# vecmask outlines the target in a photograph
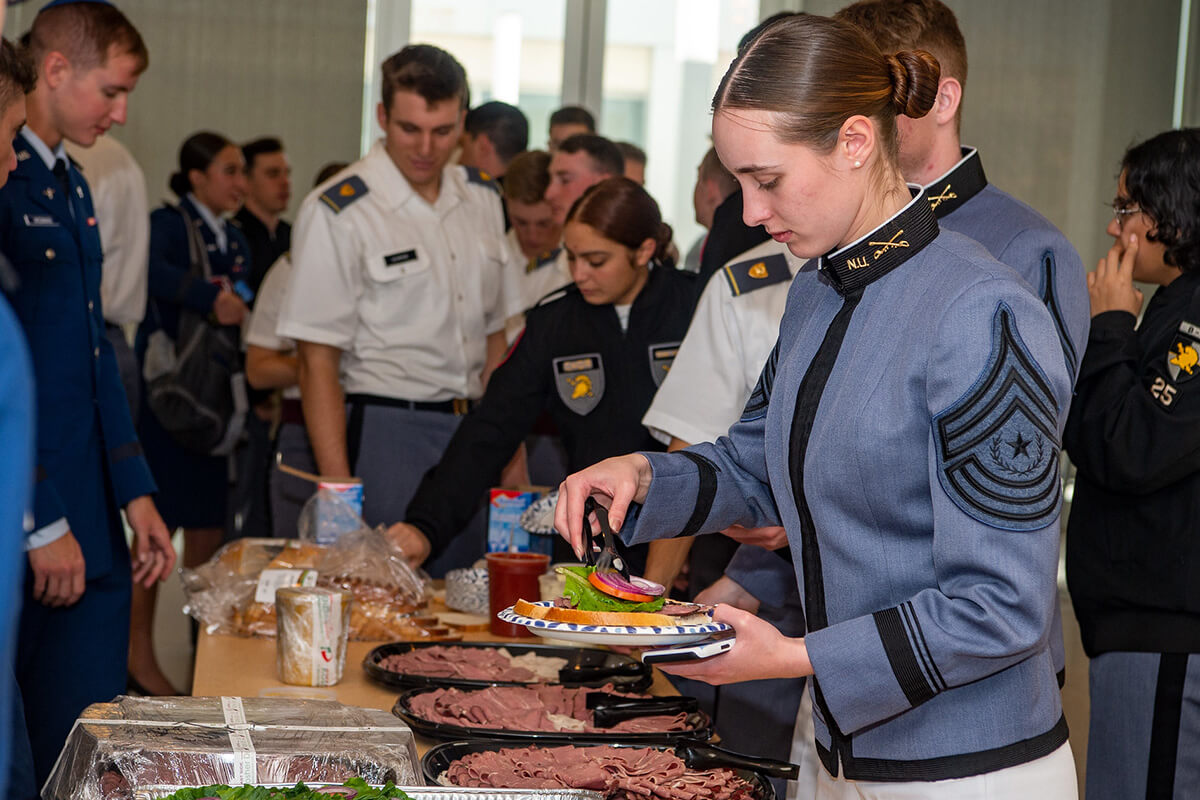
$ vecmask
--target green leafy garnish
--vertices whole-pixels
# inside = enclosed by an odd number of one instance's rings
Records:
[[[198,800],[205,797],[218,797],[222,800],[340,800],[340,795],[320,793],[302,783],[297,783],[294,787],[276,788],[248,785],[233,787],[226,785],[211,785],[203,787],[180,789],[162,800]],[[357,791],[355,800],[412,800],[409,796],[390,781],[380,788],[372,788],[361,778],[355,777],[341,784]]]
[[[602,593],[589,582],[588,577],[596,569],[593,567],[557,567],[556,572],[566,577],[564,596],[573,602],[576,609],[586,611],[609,612],[641,612],[652,613],[660,611],[666,600],[661,596],[651,601],[639,603],[625,600]]]

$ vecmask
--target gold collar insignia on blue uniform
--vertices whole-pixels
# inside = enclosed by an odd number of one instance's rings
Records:
[[[878,228],[858,241],[839,250],[819,257],[818,267],[842,296],[861,289],[901,265],[935,239],[940,231],[937,220],[924,190],[909,186],[914,198],[902,210]]]
[[[977,150],[971,148],[961,147],[962,158],[950,171],[925,186],[925,192],[931,207],[940,220],[959,208],[981,191],[987,186],[987,179]]]
[[[352,175],[333,185],[320,195],[320,199],[337,214],[354,202],[367,194],[369,190],[365,183],[356,175]]]
[[[526,274],[532,273],[539,268],[555,262],[562,248],[560,247],[550,251],[545,252],[535,258],[529,259],[525,270]]]
[[[476,167],[464,166],[468,182],[484,186],[500,194],[500,189],[496,181],[487,173]]]
[[[733,295],[736,296],[791,279],[792,275],[785,254],[777,253],[760,259],[752,259],[725,266],[723,271]]]

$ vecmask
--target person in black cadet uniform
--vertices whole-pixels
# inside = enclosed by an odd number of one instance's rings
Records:
[[[1200,773],[1200,597],[1196,592],[1200,553],[1196,527],[1200,512],[1200,349],[1200,128],[1167,131],[1131,148],[1124,156],[1108,231],[1115,244],[1088,279],[1093,322],[1064,436],[1065,446],[1077,470],[1066,541],[1067,579],[1089,666],[1090,721],[1086,786],[1087,800],[1139,798],[1154,800],[1195,796]],[[1138,322],[1144,299],[1133,280],[1159,286]]]
[[[290,250],[292,226],[280,216],[286,211],[291,195],[291,167],[281,141],[274,137],[263,137],[242,145],[241,150],[245,166],[245,193],[242,205],[230,221],[243,232],[248,244],[250,268],[246,279],[254,298],[268,269],[282,255]]]
[[[247,313],[249,262],[248,245],[242,232],[222,217],[238,209],[245,191],[241,149],[219,133],[199,132],[185,140],[179,152],[179,169],[170,177],[170,187],[179,199],[178,206],[164,205],[151,213],[149,302],[147,312],[137,336],[137,351],[145,371],[153,371],[150,341],[163,335],[173,343],[178,339],[181,314],[185,309],[209,315],[211,325],[239,326]],[[160,484],[159,503],[168,526],[184,530],[184,567],[195,567],[207,561],[222,543],[228,493],[228,456],[195,451],[175,440],[158,419],[154,407],[145,401],[139,427],[147,458]],[[134,592],[135,625],[131,653],[131,674],[149,694],[174,694],[158,667],[150,644],[155,592]],[[193,250],[201,261],[206,260],[211,279],[207,281],[192,272]]]
[[[478,499],[491,485],[545,408],[561,433],[570,469],[577,470],[612,455],[636,449],[663,449],[641,424],[641,417],[666,373],[691,316],[694,302],[693,276],[662,260],[672,236],[653,199],[639,186],[626,178],[610,178],[588,189],[570,210],[564,234],[574,285],[550,295],[527,314],[527,327],[492,378],[481,404],[463,421],[440,462],[425,476],[405,516],[410,535],[426,537],[435,553],[463,525]],[[644,553],[630,553],[631,568],[639,572]]]
[[[127,676],[127,641],[131,580],[148,586],[169,574],[175,562],[169,535],[151,497],[156,488],[136,437],[112,348],[106,336],[100,296],[102,250],[90,194],[84,177],[64,155],[64,139],[86,147],[111,126],[125,122],[128,98],[149,58],[137,29],[111,4],[52,2],[33,19],[29,51],[37,71],[37,84],[26,101],[27,124],[15,141],[17,167],[0,193],[0,249],[15,269],[20,285],[6,292],[29,343],[37,392],[37,459],[32,532],[25,544],[29,561],[15,663],[33,749],[36,784],[44,782],[76,717],[90,703],[109,700],[124,690]],[[120,517],[121,508],[134,535],[132,564]],[[79,653],[88,653],[87,669],[79,669]]]
[[[727,654],[669,671],[716,684],[808,675],[818,756],[817,798],[1075,798],[1075,772],[1049,645],[1056,594],[1061,494],[1058,449],[1072,383],[1054,318],[1021,277],[969,238],[940,227],[924,188],[907,187],[899,166],[896,116],[922,117],[935,105],[940,68],[929,52],[905,50],[885,56],[861,30],[846,22],[809,15],[781,20],[762,32],[734,60],[714,96],[713,145],[742,185],[746,216],[807,263],[793,278],[777,341],[738,422],[721,438],[674,453],[647,452],[611,459],[568,478],[560,488],[554,525],[580,551],[585,500],[591,495],[610,506],[609,519],[629,544],[731,527],[784,526],[806,617],[806,636],[788,637],[750,613],[719,604],[713,618],[733,625],[738,640]]]

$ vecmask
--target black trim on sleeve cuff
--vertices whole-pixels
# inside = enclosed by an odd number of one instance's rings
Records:
[[[710,460],[698,454],[680,450],[680,454],[692,461],[697,466],[699,482],[695,507],[691,516],[678,536],[690,536],[698,533],[711,511],[717,487],[717,468]]]
[[[873,616],[879,635],[895,677],[911,706],[917,706],[931,699],[936,693],[926,678],[917,661],[917,657],[909,640],[899,607],[894,607],[875,612]]]
[[[139,441],[135,440],[110,449],[109,454],[110,462],[114,465],[118,464],[129,459],[143,456],[143,449]]]

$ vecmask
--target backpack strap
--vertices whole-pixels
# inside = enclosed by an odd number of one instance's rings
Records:
[[[192,274],[206,281],[211,281],[212,276],[211,266],[207,256],[207,248],[199,231],[198,226],[205,223],[192,215],[182,203],[172,207],[183,217],[188,240],[190,269]]]

